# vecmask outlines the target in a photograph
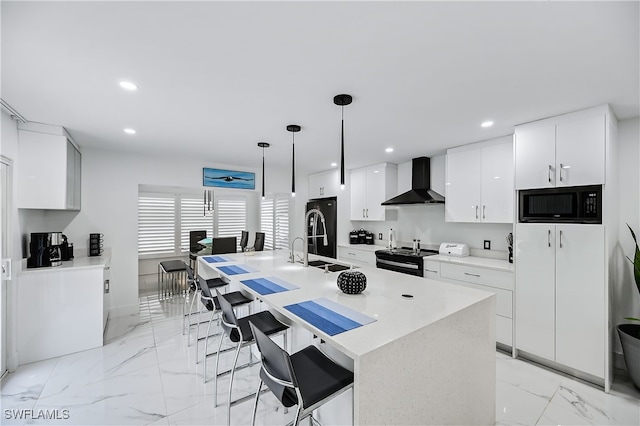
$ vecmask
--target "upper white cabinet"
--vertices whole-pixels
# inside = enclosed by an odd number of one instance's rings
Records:
[[[381,203],[394,196],[397,189],[397,166],[390,162],[358,169],[351,170],[350,195],[351,206],[350,215],[350,219],[356,221],[382,221],[386,220],[386,207],[381,205]]]
[[[605,354],[608,350],[607,343],[607,282],[605,278],[605,227],[600,225],[562,224],[517,224],[516,229],[515,256],[516,288],[516,348],[602,379],[606,373]]]
[[[605,176],[606,127],[608,108],[598,107],[518,126],[515,130],[515,181],[516,189],[528,189],[552,187],[605,184]]]
[[[514,192],[513,181],[513,137],[506,137],[447,150],[447,159],[445,193],[445,220],[451,222],[513,223]]]
[[[57,126],[42,125],[35,123],[27,123],[19,127],[19,153],[20,167],[18,167],[18,208],[36,209],[81,210],[81,154],[64,128]]]
[[[339,191],[339,170],[332,170],[309,175],[309,199],[332,197],[337,196]]]

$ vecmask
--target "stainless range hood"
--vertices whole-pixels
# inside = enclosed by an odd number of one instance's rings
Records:
[[[382,203],[382,205],[395,205],[418,204],[442,204],[445,200],[443,196],[430,189],[430,158],[426,157],[419,157],[412,159],[412,189],[388,200]]]

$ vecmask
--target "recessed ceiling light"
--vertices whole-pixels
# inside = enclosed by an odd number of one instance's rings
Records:
[[[394,151],[394,149],[390,147],[388,148],[387,149],[386,147],[385,152],[390,153]]]
[[[331,165],[331,167],[337,167],[337,163],[336,162],[332,162]]]
[[[119,84],[122,88],[130,91],[134,91],[138,89],[138,86],[135,84],[131,82],[125,81],[120,81]]]
[[[131,135],[136,134],[136,130],[135,130],[131,128],[126,128],[125,127],[124,132]]]
[[[486,121],[481,124],[481,127],[485,128],[490,127],[494,124],[493,121]]]

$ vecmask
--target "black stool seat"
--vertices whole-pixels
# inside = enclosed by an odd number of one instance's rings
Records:
[[[205,280],[206,283],[209,289],[220,287],[228,285],[228,282],[225,282],[222,278],[218,277],[214,278],[213,278]],[[201,276],[199,279],[202,280]]]
[[[277,320],[269,311],[262,311],[261,312],[237,319],[238,326],[241,330],[243,341],[248,342],[253,340],[253,334],[249,322],[250,321],[267,335],[274,334],[289,329],[286,325]],[[232,342],[240,342],[240,336],[237,329],[233,329],[231,332],[229,337]],[[227,294],[225,297],[228,300]]]
[[[304,407],[308,407],[316,404],[336,392],[353,383],[354,377],[352,372],[336,364],[327,357],[315,346],[309,346],[290,356],[291,362],[302,398]],[[290,407],[298,403],[294,388],[284,387],[284,392],[281,401],[286,407]],[[265,373],[261,371],[261,379],[271,387],[273,382]]]
[[[246,297],[239,291],[233,291],[235,292],[226,293],[225,296],[231,305],[234,307],[248,303],[252,301]],[[205,298],[201,298],[202,303],[206,306],[207,310],[211,311],[212,307],[211,300]],[[213,303],[215,306],[215,310],[217,311],[221,309],[217,296],[213,296]]]
[[[170,261],[166,261],[160,262],[160,264],[164,271],[168,273],[173,272],[186,271],[187,266],[183,261],[179,260],[172,260]]]

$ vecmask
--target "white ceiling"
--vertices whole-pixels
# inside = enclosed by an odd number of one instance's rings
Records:
[[[29,120],[65,126],[81,146],[195,157],[204,161],[257,168],[262,157],[257,141],[268,141],[273,145],[266,153],[268,163],[290,168],[291,136],[285,129],[287,124],[300,124],[303,130],[296,135],[297,164],[309,172],[327,169],[332,161],[339,161],[340,109],[332,103],[334,94],[349,93],[355,100],[345,110],[346,166],[351,168],[384,161],[403,162],[417,156],[442,154],[446,148],[509,134],[517,124],[609,102],[619,119],[639,116],[639,2],[138,2],[2,2],[2,97]],[[122,78],[140,85],[136,93],[125,92],[117,85]],[[490,130],[479,127],[487,119],[496,123]],[[124,127],[136,128],[136,136],[125,135]],[[396,150],[385,155],[386,146]]]

